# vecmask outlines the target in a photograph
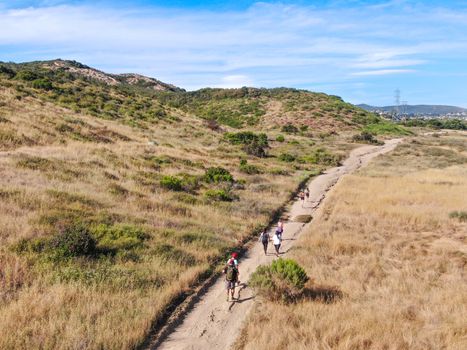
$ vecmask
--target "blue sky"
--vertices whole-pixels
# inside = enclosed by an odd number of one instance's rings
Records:
[[[105,71],[117,73],[130,72],[145,74],[190,90],[208,86],[215,87],[235,87],[246,86],[269,87],[284,86],[301,88],[338,95],[353,103],[367,103],[377,105],[393,104],[395,88],[401,89],[401,99],[411,104],[448,104],[467,107],[467,1],[406,1],[402,0],[372,1],[344,1],[338,0],[304,1],[217,1],[146,0],[126,1],[20,0],[0,1],[0,61],[19,62],[59,58],[76,60]]]

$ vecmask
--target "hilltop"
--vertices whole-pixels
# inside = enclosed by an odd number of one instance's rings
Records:
[[[154,323],[160,320],[168,306],[190,292],[193,286],[212,274],[228,252],[241,246],[271,221],[303,181],[340,162],[357,145],[350,138],[366,129],[401,132],[406,130],[332,96],[294,89],[205,89],[189,92],[154,79],[135,75],[108,74],[73,61],[57,60],[19,64],[0,63],[0,252],[0,348],[104,348],[121,349],[134,348],[143,341]]]
[[[121,120],[127,123],[137,124],[143,121],[151,121],[170,118],[181,112],[236,128],[248,127],[265,128],[277,128],[291,123],[325,132],[356,129],[366,124],[377,123],[382,120],[373,114],[345,102],[339,97],[302,90],[286,88],[267,89],[261,88],[215,89],[209,88],[188,92],[182,89],[155,79],[136,74],[108,74],[74,61],[54,60],[18,64],[10,63],[0,63],[0,75],[2,79],[2,85],[15,89],[18,97],[33,96],[76,111],[87,113],[100,118]]]

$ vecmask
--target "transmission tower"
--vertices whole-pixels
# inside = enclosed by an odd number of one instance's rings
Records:
[[[408,114],[408,110],[407,105],[408,105],[408,101],[401,101],[401,114],[406,115]]]

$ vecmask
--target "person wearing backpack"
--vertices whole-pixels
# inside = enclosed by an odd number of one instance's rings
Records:
[[[267,255],[267,250],[268,244],[270,239],[269,234],[266,229],[264,229],[261,234],[259,238],[259,240],[263,245],[264,250],[264,254]]]
[[[227,301],[229,301],[231,295],[231,299],[234,300],[235,286],[237,282],[239,282],[238,276],[239,278],[238,262],[237,257],[238,259],[238,254],[235,252],[233,252],[231,257],[227,262],[226,266],[224,268],[225,277],[226,283],[227,297]]]

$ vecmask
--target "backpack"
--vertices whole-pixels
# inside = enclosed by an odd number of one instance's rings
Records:
[[[232,282],[237,280],[237,276],[238,272],[234,262],[231,258],[231,261],[230,259],[226,268],[226,280]]]
[[[267,233],[263,233],[261,237],[262,244],[263,243],[268,243],[269,239],[269,237]]]

